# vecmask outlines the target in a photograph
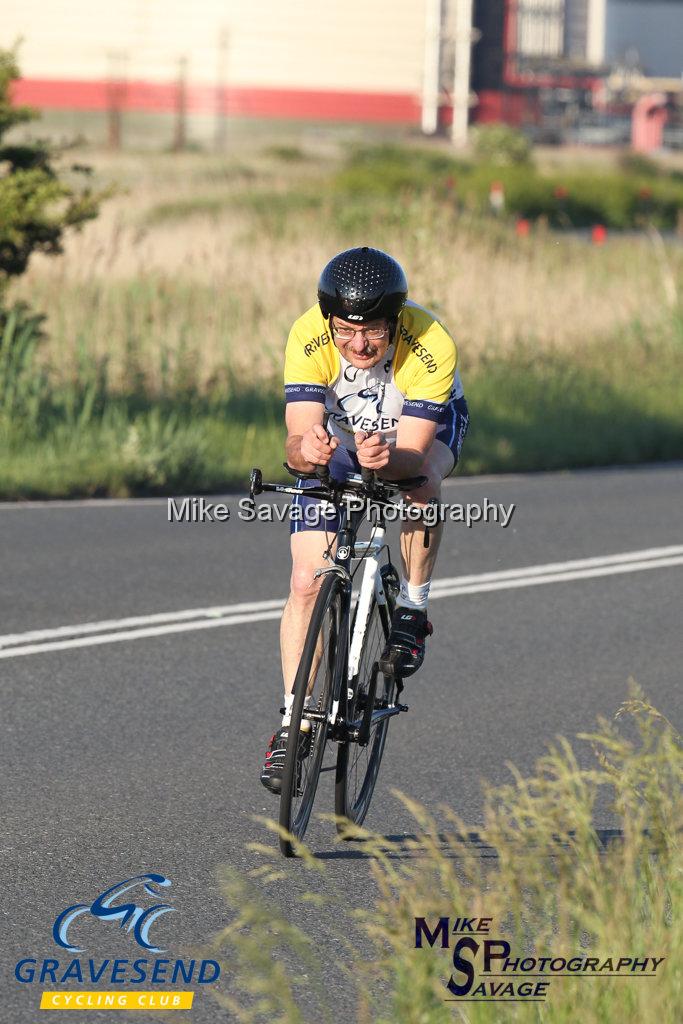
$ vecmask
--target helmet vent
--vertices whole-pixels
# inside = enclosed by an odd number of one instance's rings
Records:
[[[337,255],[325,267],[319,280],[318,297],[324,316],[337,315],[343,318],[345,314],[354,313],[354,320],[366,320],[398,317],[407,297],[407,280],[399,263],[383,251],[366,246],[348,250]]]

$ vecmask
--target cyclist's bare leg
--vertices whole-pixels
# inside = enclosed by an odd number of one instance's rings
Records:
[[[289,596],[281,619],[280,641],[285,694],[291,693],[303,650],[307,629],[322,578],[314,579],[315,570],[326,565],[323,555],[333,536],[323,531],[311,530],[291,535],[292,570]]]
[[[443,531],[443,522],[429,528],[429,548],[424,546],[424,523],[417,521],[403,521],[400,541],[403,575],[411,585],[422,585],[431,579]],[[421,475],[428,476],[428,481],[424,486],[411,492],[407,497],[411,504],[423,507],[432,499],[441,500],[441,481],[453,471],[454,457],[448,446],[435,439],[425,459]]]

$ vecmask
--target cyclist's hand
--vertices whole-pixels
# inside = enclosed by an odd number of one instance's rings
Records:
[[[363,432],[357,432],[354,436],[357,452],[358,461],[362,467],[374,470],[380,470],[388,464],[390,455],[390,447],[384,435],[378,432],[370,434]]]
[[[339,445],[337,437],[330,437],[321,424],[316,424],[302,435],[301,444],[301,454],[303,459],[314,465],[328,465],[335,448]]]

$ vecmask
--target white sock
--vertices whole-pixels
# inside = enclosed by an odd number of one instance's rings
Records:
[[[291,714],[294,696],[292,692],[284,695],[284,706],[285,710],[282,721],[282,727],[288,727],[291,721]]]
[[[282,727],[288,727],[291,723],[291,716],[294,697],[294,693],[284,694],[284,703],[285,711],[282,720]],[[300,732],[306,732],[310,731],[311,726],[310,722],[306,720],[302,720],[300,727]],[[306,708],[310,707],[311,701],[311,697],[306,697],[304,704]]]
[[[427,607],[431,583],[431,579],[422,585],[414,585],[410,583],[402,576],[400,592],[397,601],[397,605],[407,608],[426,611]]]

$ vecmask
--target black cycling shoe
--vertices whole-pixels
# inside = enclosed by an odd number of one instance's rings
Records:
[[[266,752],[265,762],[261,772],[260,779],[265,788],[276,795],[280,795],[281,791],[287,743],[289,735],[289,727],[281,727],[272,737]],[[300,785],[302,763],[308,755],[310,748],[310,734],[302,731],[297,751],[297,790]]]
[[[421,666],[424,661],[426,636],[432,636],[433,628],[427,617],[426,612],[399,606],[394,611],[389,638],[380,658],[379,667],[383,674],[398,676],[404,678],[414,674]]]

